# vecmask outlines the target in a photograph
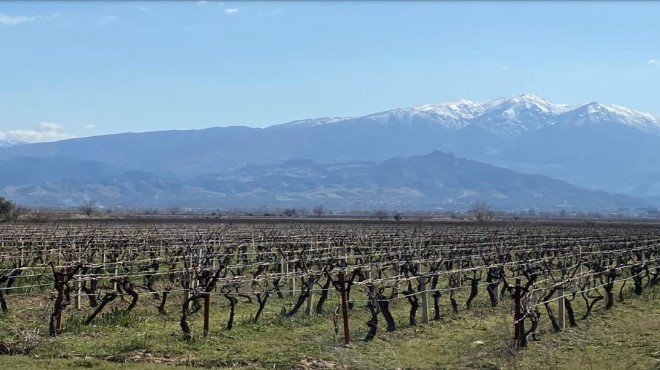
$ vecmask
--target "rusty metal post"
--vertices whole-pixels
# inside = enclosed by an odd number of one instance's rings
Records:
[[[208,336],[209,329],[209,325],[210,303],[210,292],[206,292],[204,298],[204,315],[203,332],[204,338]]]
[[[339,281],[341,297],[342,305],[343,326],[344,332],[344,339],[345,345],[348,345],[350,341],[349,325],[348,312],[348,303],[346,286],[345,275],[345,271],[339,271]]]

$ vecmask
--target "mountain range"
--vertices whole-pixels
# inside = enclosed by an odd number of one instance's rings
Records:
[[[0,188],[7,197],[23,204],[75,207],[85,200],[96,200],[100,205],[125,208],[182,206],[196,208],[308,207],[319,204],[336,209],[443,209],[466,210],[476,201],[487,201],[499,209],[602,210],[644,206],[644,201],[635,198],[579,188],[562,181],[539,175],[528,175],[436,151],[430,154],[405,158],[398,157],[379,162],[353,161],[334,163],[321,163],[310,160],[292,160],[269,165],[246,164],[230,170],[207,174],[184,180],[178,180],[98,162],[61,158],[20,158],[0,161]]]
[[[386,111],[359,117],[306,119],[264,128],[216,127],[208,129],[115,134],[42,143],[0,147],[0,193],[26,203],[73,204],[91,198],[113,205],[161,205],[177,203],[182,206],[272,204],[327,202],[338,207],[355,208],[390,205],[411,208],[465,208],[470,201],[483,200],[508,209],[549,208],[609,209],[657,204],[660,197],[660,118],[618,106],[597,103],[579,104],[554,104],[531,93],[483,102],[465,100]],[[4,168],[22,168],[9,177]]]

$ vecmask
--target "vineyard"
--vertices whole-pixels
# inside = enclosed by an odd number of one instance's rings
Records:
[[[660,279],[660,230],[647,226],[608,227],[591,225],[519,226],[440,225],[404,223],[232,223],[169,224],[107,223],[20,224],[0,226],[0,354],[31,354],[47,344],[55,346],[61,341],[92,337],[114,327],[141,328],[145,335],[186,346],[206,340],[225,339],[238,331],[243,335],[258,337],[267,323],[282,331],[295,330],[297,325],[315,328],[313,336],[338,348],[365,343],[414,327],[453,325],[450,321],[478,311],[480,316],[505,314],[506,320],[499,329],[509,340],[511,350],[523,352],[542,336],[577,327],[594,315],[607,316],[621,305],[656,290]],[[150,334],[149,322],[157,323],[161,334]],[[144,352],[149,350],[149,343],[134,346]],[[280,366],[293,366],[282,359],[272,362]]]

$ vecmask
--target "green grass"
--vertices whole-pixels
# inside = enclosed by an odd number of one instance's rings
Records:
[[[392,306],[398,326],[395,332],[385,333],[385,320],[379,316],[379,333],[373,342],[363,342],[369,312],[359,304],[351,312],[350,326],[353,340],[349,347],[343,347],[341,335],[335,339],[332,312],[338,303],[338,295],[332,295],[325,306],[327,314],[307,317],[302,314],[289,320],[280,316],[282,308],[292,305],[293,297],[281,301],[272,296],[259,323],[249,323],[257,305],[247,303],[242,299],[238,306],[234,330],[224,329],[228,315],[227,302],[222,296],[214,296],[212,301],[211,332],[208,338],[201,338],[201,311],[189,319],[194,335],[191,341],[184,341],[178,323],[177,300],[174,296],[167,315],[158,315],[155,304],[145,295],[135,311],[127,315],[120,309],[127,305],[119,301],[89,327],[82,324],[90,309],[76,310],[68,306],[65,315],[65,333],[55,338],[46,336],[49,301],[27,300],[20,302],[10,298],[11,311],[5,315],[0,314],[0,342],[20,350],[23,355],[0,355],[0,369],[132,368],[151,369],[174,366],[209,368],[333,368],[375,369],[420,368],[493,369],[660,369],[660,289],[647,289],[641,298],[628,293],[624,302],[616,302],[611,310],[605,310],[601,301],[596,305],[591,317],[585,320],[579,318],[584,311],[584,304],[579,297],[574,302],[579,327],[554,334],[543,307],[538,341],[530,341],[528,348],[517,351],[511,349],[511,301],[505,301],[497,308],[490,308],[485,292],[481,291],[469,312],[462,303],[458,315],[449,312],[448,297],[442,297],[442,319],[427,325],[407,326],[408,303],[404,300],[397,300]],[[465,295],[458,294],[458,301],[465,302]],[[353,299],[361,299],[360,293],[354,292]]]

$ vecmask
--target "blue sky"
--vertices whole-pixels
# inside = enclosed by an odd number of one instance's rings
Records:
[[[530,92],[557,103],[604,102],[660,115],[660,2],[441,2],[357,2],[339,1],[260,2],[174,1],[161,2],[5,1],[0,2],[0,138],[40,141],[130,131],[145,131],[239,125],[261,127],[303,118],[361,115],[389,109],[468,98],[476,101]]]

